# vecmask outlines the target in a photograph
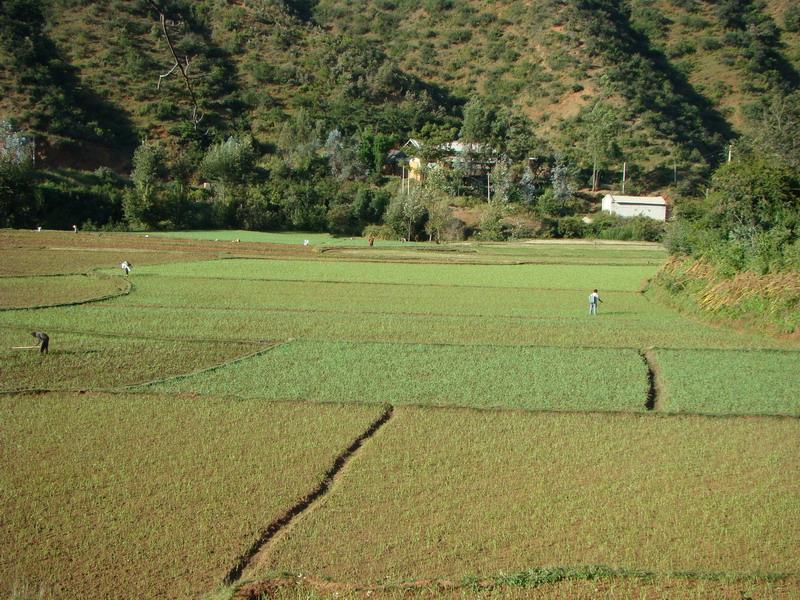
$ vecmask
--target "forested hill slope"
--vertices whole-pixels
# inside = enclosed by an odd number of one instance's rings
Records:
[[[800,87],[800,7],[789,0],[378,0],[101,0],[4,0],[0,14],[0,117],[49,140],[51,158],[67,163],[77,155],[63,150],[75,143],[95,151],[79,154],[85,163],[123,165],[140,137],[159,137],[181,146],[201,148],[232,133],[251,133],[267,150],[303,142],[304,133],[337,129],[345,134],[369,129],[396,142],[412,134],[433,139],[455,139],[461,130],[475,137],[494,134],[464,125],[464,107],[470,100],[472,112],[508,110],[511,136],[516,118],[528,120],[535,139],[523,140],[527,152],[540,147],[563,152],[578,166],[599,159],[587,146],[593,132],[606,127],[610,144],[599,158],[630,156],[636,167],[653,174],[654,185],[678,163],[701,171],[717,161],[729,140],[755,126],[759,112],[774,98]],[[189,88],[177,69],[159,81],[175,64],[156,11],[164,12],[167,31],[180,60],[188,59]],[[191,122],[194,95],[200,123]]]

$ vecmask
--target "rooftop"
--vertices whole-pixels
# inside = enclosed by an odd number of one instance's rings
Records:
[[[621,204],[629,204],[648,205],[663,206],[667,205],[665,199],[661,196],[648,197],[646,196],[627,196],[608,194],[605,198],[611,198],[612,203]]]

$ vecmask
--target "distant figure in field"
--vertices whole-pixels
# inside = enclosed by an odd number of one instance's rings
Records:
[[[310,242],[310,240],[306,239],[305,239],[303,243],[304,246],[309,246]]]
[[[590,294],[589,299],[589,315],[596,315],[597,311],[598,303],[601,303],[602,301],[599,296],[597,289],[594,289],[592,293]]]
[[[42,227],[40,226],[37,227],[37,232],[41,232],[42,231]]]
[[[121,268],[124,272],[127,277],[132,269],[133,265],[127,261],[123,261],[120,265]]]
[[[48,354],[49,349],[49,337],[46,333],[42,332],[32,332],[32,336],[36,338],[40,345],[40,353]]]
[[[77,225],[74,224],[72,227],[73,227],[73,232],[76,233],[78,232],[78,228]]]
[[[375,237],[374,235],[370,235],[368,239],[368,243],[371,248],[374,245]]]

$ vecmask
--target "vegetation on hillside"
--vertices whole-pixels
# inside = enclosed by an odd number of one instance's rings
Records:
[[[74,223],[104,227],[298,229],[360,235],[369,224],[376,235],[438,240],[479,234],[484,240],[527,235],[661,238],[658,226],[605,221],[588,227],[580,218],[597,210],[592,197],[576,195],[574,189],[617,187],[618,171],[626,163],[628,192],[667,191],[675,200],[701,192],[733,139],[758,133],[765,109],[798,89],[800,21],[797,11],[778,2],[669,0],[541,0],[528,4],[504,0],[488,4],[474,0],[380,0],[375,2],[260,0],[144,0],[83,3],[72,0],[9,0],[0,9],[0,113],[19,134],[38,141],[32,151],[39,170],[4,175],[6,198],[2,225],[67,227]],[[439,167],[414,194],[402,194],[396,177],[408,164],[388,157],[411,137],[422,143],[409,154]],[[474,223],[455,218],[454,206],[474,211]],[[453,152],[452,142],[465,144],[466,152]]]

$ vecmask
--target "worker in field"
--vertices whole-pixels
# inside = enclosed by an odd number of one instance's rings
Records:
[[[126,276],[128,276],[132,269],[133,265],[127,261],[123,261],[120,265],[121,269],[122,269]]]
[[[596,315],[597,311],[598,303],[601,303],[602,301],[599,296],[597,289],[594,289],[592,293],[590,294],[589,299],[589,315]]]
[[[42,332],[32,332],[32,336],[38,340],[40,349],[40,353],[47,354],[49,350],[49,337],[46,333]]]

